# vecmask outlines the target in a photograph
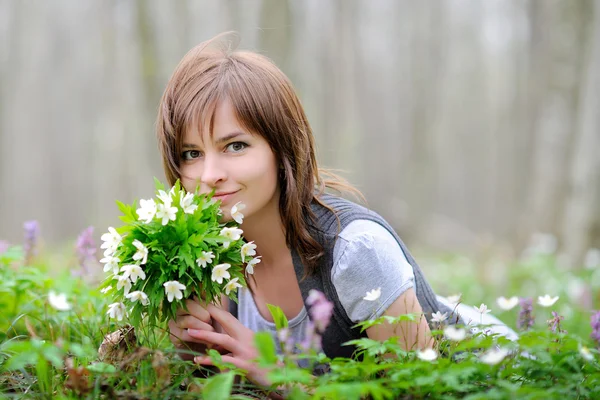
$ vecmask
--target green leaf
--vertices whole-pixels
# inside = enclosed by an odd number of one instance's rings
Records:
[[[165,186],[164,185],[158,178],[154,177],[154,181],[156,190],[164,190]]]
[[[280,307],[271,304],[267,304],[267,306],[270,312],[274,322],[277,330],[280,330],[288,327],[288,321],[284,313]]]
[[[97,362],[87,366],[87,370],[97,373],[113,373],[117,372],[117,370],[115,366],[111,364],[101,362]]]
[[[226,400],[230,398],[235,375],[232,371],[224,373],[218,374],[206,380],[206,382],[202,393],[204,399],[217,400]]]
[[[256,347],[259,353],[259,362],[262,364],[271,365],[277,362],[275,343],[273,338],[269,332],[257,332],[254,338]]]

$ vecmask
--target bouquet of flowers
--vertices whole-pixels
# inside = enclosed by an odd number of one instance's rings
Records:
[[[220,223],[220,201],[212,199],[213,193],[207,194],[189,193],[182,188],[179,181],[167,192],[162,184],[155,179],[157,194],[156,199],[140,200],[139,209],[135,202],[130,206],[117,201],[122,216],[123,226],[117,228],[109,227],[109,232],[102,236],[104,257],[101,261],[108,276],[102,285],[102,292],[113,297],[115,302],[109,305],[107,315],[120,321],[127,315],[133,326],[139,325],[143,318],[147,318],[149,324],[161,323],[175,318],[176,310],[185,306],[185,299],[196,296],[209,303],[219,303],[223,293],[236,302],[235,289],[246,286],[246,275],[253,273],[253,266],[261,260],[256,256],[256,244],[244,242],[239,224],[243,222],[243,204],[238,203],[231,208],[232,221]]]

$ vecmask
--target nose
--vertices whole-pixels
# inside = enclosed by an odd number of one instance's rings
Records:
[[[222,162],[220,162],[218,155],[214,154],[206,154],[204,158],[203,163],[200,179],[202,186],[208,187],[208,191],[216,187],[221,183],[226,180],[227,176],[226,171]]]

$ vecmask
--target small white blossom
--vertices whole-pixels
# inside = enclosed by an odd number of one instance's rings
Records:
[[[140,264],[146,264],[147,260],[148,252],[148,248],[142,243],[139,240],[135,239],[132,244],[136,247],[137,251],[134,255],[132,259],[136,261],[141,260]]]
[[[261,256],[257,256],[250,260],[248,262],[246,266],[245,273],[248,274],[254,274],[254,266],[259,263],[261,262]]]
[[[186,288],[186,286],[182,284],[177,281],[169,281],[163,284],[165,288],[165,293],[169,302],[172,302],[174,298],[181,300],[183,297],[183,292]]]
[[[142,280],[146,280],[146,274],[140,266],[136,264],[130,264],[122,267],[120,270],[123,274],[122,276],[127,279],[127,278],[131,280],[131,283],[135,284],[138,278]]]
[[[433,361],[437,359],[438,355],[436,351],[436,350],[430,348],[422,351],[418,349],[416,353],[418,358],[424,361]]]
[[[147,306],[149,303],[149,299],[147,295],[143,292],[141,291],[134,291],[125,296],[125,297],[129,299],[133,302],[140,301],[143,306]]]
[[[122,237],[118,233],[113,227],[108,227],[109,232],[102,235],[101,239],[103,242],[101,246],[102,249],[106,249],[112,253],[116,250],[121,243]]]
[[[108,286],[100,290],[101,293],[104,294],[108,293],[112,288],[112,286]]]
[[[237,223],[241,225],[243,222],[244,215],[240,212],[246,208],[246,207],[243,203],[239,202],[238,201],[231,209],[231,216]]]
[[[70,305],[67,301],[66,294],[62,293],[57,295],[54,291],[50,291],[48,295],[48,300],[51,306],[55,309],[59,311],[67,311],[71,309]]]
[[[459,294],[453,295],[447,297],[447,300],[450,304],[455,305],[459,304],[461,302],[461,298],[462,294],[460,292]]]
[[[194,204],[193,205],[194,195],[193,193],[188,193],[184,195],[184,191],[180,192],[180,205],[184,213],[189,214],[193,214],[196,210],[198,207],[198,205]]]
[[[108,314],[110,318],[116,319],[120,322],[122,320],[126,313],[126,309],[124,304],[120,302],[115,302],[117,303],[113,303],[108,306],[109,308],[107,314]]]
[[[217,282],[218,284],[222,284],[224,278],[225,279],[230,279],[230,274],[227,270],[232,266],[228,263],[224,263],[218,265],[213,268],[211,279],[213,282]]]
[[[245,258],[251,256],[255,256],[256,254],[256,246],[252,240],[251,242],[244,244],[241,248],[241,252],[242,262],[245,262]]]
[[[431,323],[432,322],[437,323],[441,323],[447,319],[448,315],[448,313],[441,313],[441,311],[436,311],[438,312],[432,313]]]
[[[150,223],[155,216],[157,211],[157,206],[154,199],[144,200],[146,199],[140,199],[140,208],[137,209],[136,212],[138,214],[139,220],[143,220],[146,223]]]
[[[454,341],[460,341],[465,339],[467,334],[466,330],[462,328],[457,328],[451,325],[444,329],[444,336],[448,339]]]
[[[474,306],[475,310],[477,310],[481,315],[486,314],[491,312],[491,310],[487,308],[487,306],[483,303],[478,307]]]
[[[594,360],[594,356],[588,348],[584,346],[582,346],[579,348],[579,352],[582,357],[583,358],[588,361],[592,361]]]
[[[519,301],[518,297],[514,296],[508,299],[502,296],[496,299],[497,304],[502,310],[506,310],[506,311],[510,310],[515,307],[518,303]]]
[[[546,295],[538,297],[538,304],[543,307],[549,307],[555,304],[556,302],[559,298],[558,296],[554,297],[549,296],[551,295],[546,294]]]
[[[487,351],[487,352],[480,356],[480,361],[486,364],[491,365],[495,365],[501,362],[509,353],[506,349],[501,348],[499,349],[491,349]]]
[[[233,227],[224,227],[220,232],[220,236],[224,236],[228,240],[223,243],[223,248],[227,249],[232,241],[235,241],[240,239],[241,235],[243,232],[241,229]]]
[[[124,276],[116,276],[117,282],[117,290],[121,290],[123,287],[124,291],[124,295],[128,294],[132,286],[132,284],[128,277]]]
[[[162,202],[165,206],[170,207],[172,203],[172,199],[171,195],[174,193],[173,188],[172,188],[170,192],[168,194],[163,190],[159,190],[159,194],[157,196]]]
[[[162,224],[163,226],[167,224],[170,220],[176,220],[176,218],[177,208],[173,206],[172,207],[170,203],[168,204],[159,204],[158,206],[158,210],[156,214],[156,218],[162,219]]]
[[[120,259],[111,255],[108,255],[100,260],[101,263],[105,264],[103,270],[105,272],[111,271],[111,269],[114,274],[118,274],[119,270],[119,265]]]
[[[204,268],[209,264],[210,264],[215,257],[213,253],[214,252],[209,251],[209,252],[202,251],[200,257],[196,259],[196,261],[197,265],[203,268]]]
[[[235,290],[242,287],[242,285],[238,282],[239,278],[235,278],[229,281],[228,281],[224,288],[225,288],[226,295],[229,295],[232,290]]]
[[[375,301],[380,298],[381,292],[381,288],[379,287],[376,289],[374,289],[370,291],[367,291],[366,296],[363,297],[363,300],[370,301]]]

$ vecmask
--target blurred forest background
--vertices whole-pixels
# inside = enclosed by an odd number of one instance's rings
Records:
[[[256,50],[272,58],[294,82],[316,134],[321,165],[338,169],[365,194],[369,205],[389,220],[410,245],[430,249],[469,252],[500,251],[508,257],[517,256],[536,236],[556,246],[567,266],[580,268],[589,249],[600,246],[600,1],[588,0],[297,0],[146,0],[0,0],[0,238],[20,242],[24,220],[39,219],[46,243],[70,243],[87,225],[95,225],[97,237],[117,221],[116,199],[126,202],[152,195],[154,175],[163,179],[154,130],[157,104],[170,74],[187,50],[221,32],[234,29],[241,34],[241,48]]]

